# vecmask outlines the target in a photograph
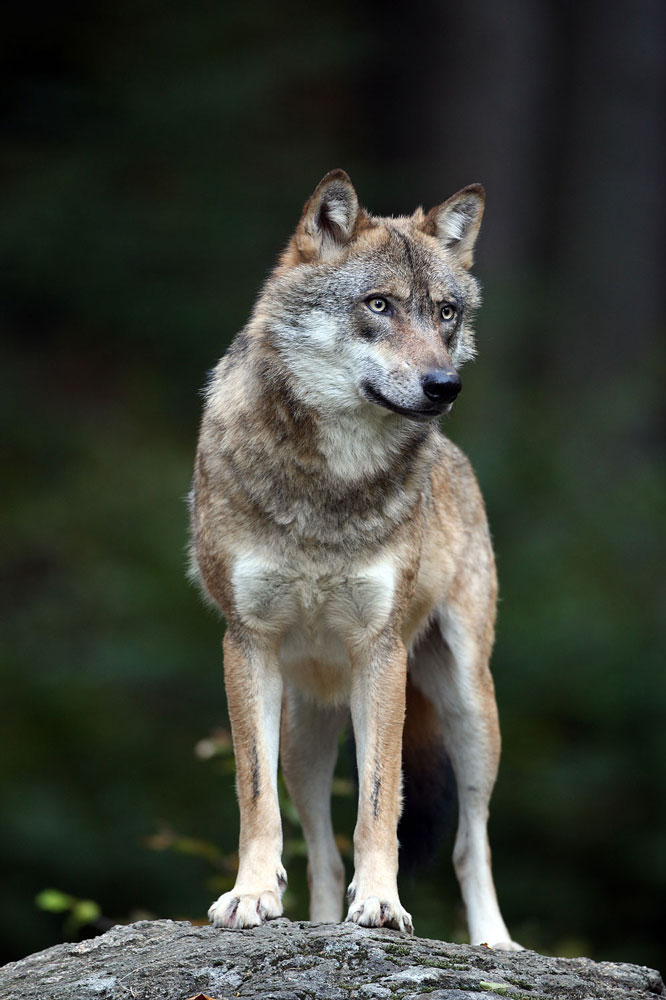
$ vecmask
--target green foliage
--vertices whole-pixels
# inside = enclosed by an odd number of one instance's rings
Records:
[[[63,933],[69,937],[76,937],[81,929],[89,925],[95,925],[101,916],[101,909],[98,903],[89,899],[78,899],[55,889],[46,889],[39,893],[35,900],[36,908],[50,913],[67,915],[62,925]]]
[[[35,902],[38,908],[49,912],[58,913],[66,912],[72,909],[75,901],[72,897],[55,889],[46,889],[37,895]]]

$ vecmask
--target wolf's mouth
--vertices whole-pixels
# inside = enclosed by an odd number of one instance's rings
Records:
[[[445,406],[429,406],[418,409],[411,409],[399,406],[385,397],[367,381],[361,384],[362,391],[368,400],[389,410],[395,413],[412,419],[424,421],[432,419],[442,414],[447,407]]]

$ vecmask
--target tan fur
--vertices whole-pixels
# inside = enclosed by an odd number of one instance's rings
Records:
[[[496,592],[494,564],[482,499],[467,459],[437,430],[436,415],[452,405],[444,400],[458,365],[474,354],[471,320],[479,290],[468,270],[483,205],[483,189],[472,185],[426,215],[419,209],[411,219],[375,219],[360,207],[346,173],[336,170],[324,178],[305,207],[296,232],[257,302],[251,321],[216,368],[208,391],[196,462],[192,506],[193,563],[206,591],[226,615],[225,676],[234,743],[241,820],[240,863],[236,887],[211,906],[211,920],[222,927],[250,926],[281,912],[280,894],[285,884],[276,779],[280,725],[285,778],[301,817],[309,849],[313,919],[341,919],[342,864],[333,837],[328,804],[339,730],[350,707],[358,754],[359,802],[354,842],[355,868],[347,920],[411,931],[413,922],[398,898],[396,829],[401,807],[401,752],[407,672],[418,703],[435,713],[459,782],[461,818],[454,859],[468,909],[472,940],[513,947],[499,912],[490,873],[485,824],[499,753],[499,731],[488,662],[492,645]],[[441,302],[455,306],[455,319],[443,320]]]

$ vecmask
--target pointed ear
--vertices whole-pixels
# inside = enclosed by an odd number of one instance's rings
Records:
[[[305,259],[329,259],[337,254],[352,238],[359,216],[359,205],[357,195],[349,177],[344,170],[336,169],[325,175],[306,204],[295,235],[298,248]]]
[[[483,215],[485,200],[485,190],[481,184],[472,184],[459,191],[442,204],[430,210],[424,221],[423,230],[439,240],[447,250],[454,254],[465,268],[470,268],[473,262],[473,250]]]

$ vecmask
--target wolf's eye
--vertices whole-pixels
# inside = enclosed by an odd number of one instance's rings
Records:
[[[449,322],[454,319],[456,314],[456,310],[454,306],[450,304],[445,304],[440,311],[441,318],[445,321]]]
[[[381,297],[374,297],[367,300],[368,309],[375,313],[382,313],[387,311],[388,307],[387,300]]]

